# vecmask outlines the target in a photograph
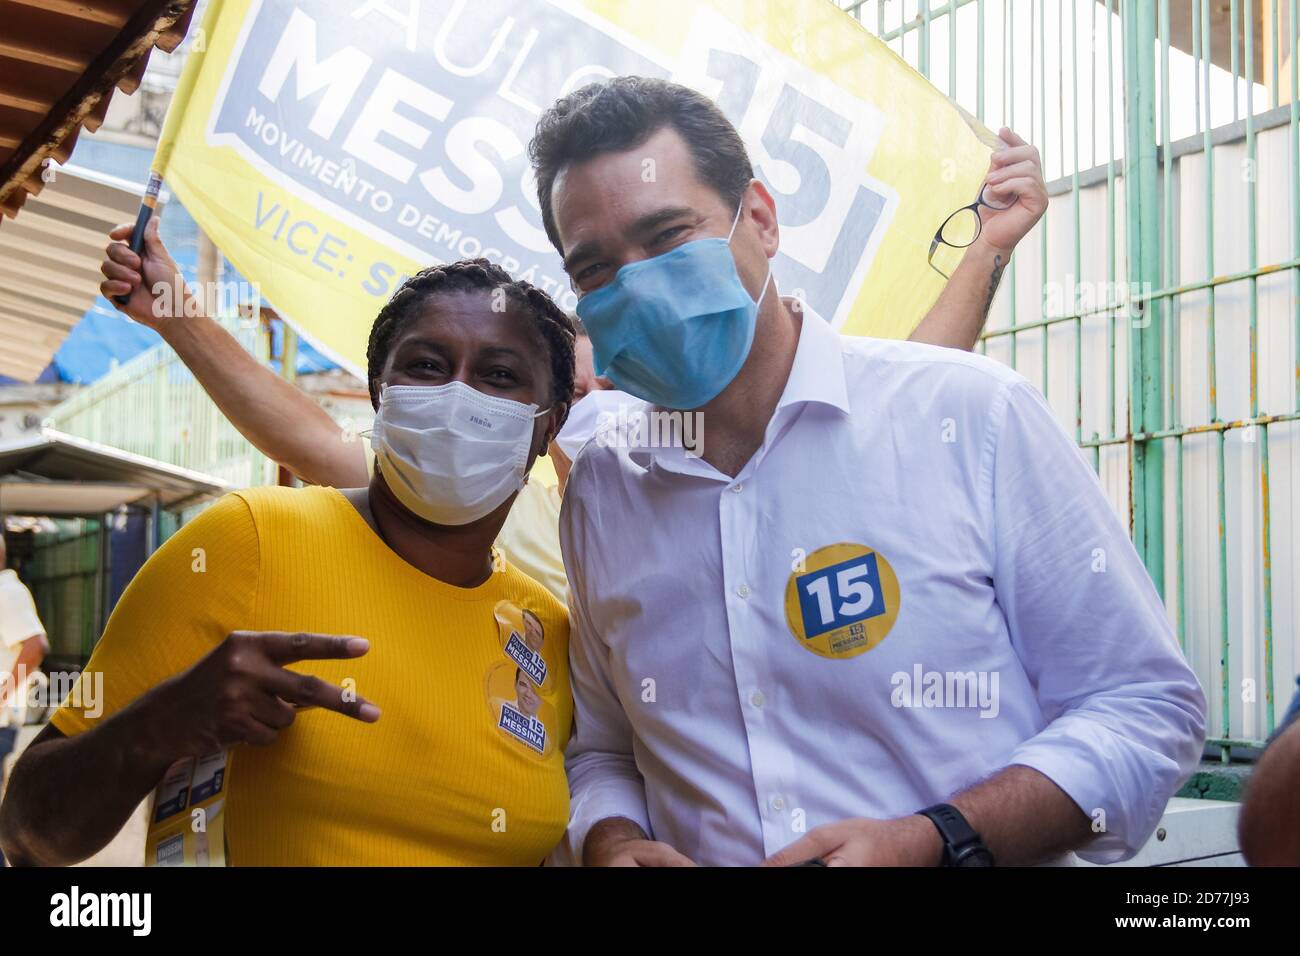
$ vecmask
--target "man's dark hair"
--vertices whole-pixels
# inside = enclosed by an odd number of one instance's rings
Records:
[[[695,90],[663,80],[632,76],[621,76],[585,86],[560,99],[541,116],[528,151],[535,171],[543,223],[551,243],[563,255],[554,220],[551,201],[555,178],[564,167],[606,152],[621,152],[638,146],[667,126],[679,132],[691,151],[699,179],[716,190],[728,205],[736,208],[754,175],[752,165],[740,135],[713,101]]]
[[[372,326],[367,347],[368,383],[373,406],[377,409],[379,404],[378,382],[392,345],[400,333],[419,313],[418,305],[429,296],[448,293],[502,290],[505,296],[523,309],[548,348],[551,370],[551,403],[567,403],[572,399],[575,370],[573,321],[545,292],[524,281],[513,279],[504,269],[484,258],[474,258],[426,268],[406,279],[379,313]]]

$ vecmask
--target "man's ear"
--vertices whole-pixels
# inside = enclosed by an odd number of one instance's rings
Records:
[[[769,259],[775,256],[779,247],[779,229],[775,201],[768,190],[760,180],[754,179],[747,190],[743,202],[757,229],[763,249]]]

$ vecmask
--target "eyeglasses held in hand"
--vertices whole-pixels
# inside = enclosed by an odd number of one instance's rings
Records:
[[[982,219],[979,213],[979,207],[983,206],[995,211],[1000,211],[1008,208],[1015,203],[1002,204],[985,200],[985,185],[976,201],[951,213],[936,232],[931,242],[927,259],[928,265],[946,279],[951,277],[934,265],[933,259],[939,246],[944,245],[954,248],[963,249],[973,244],[979,237],[982,231]]]

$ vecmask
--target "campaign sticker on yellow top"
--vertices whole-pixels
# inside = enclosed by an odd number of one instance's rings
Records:
[[[550,691],[550,670],[543,654],[545,639],[545,629],[537,614],[512,602],[502,600],[495,605],[494,612],[504,653],[542,690]]]
[[[897,577],[889,563],[880,552],[859,544],[840,543],[821,548],[808,555],[790,577],[786,586],[785,606],[788,625],[801,646],[813,653],[828,659],[846,659],[858,656],[883,641],[895,623],[900,605],[900,591]]]
[[[537,757],[548,757],[555,749],[555,731],[558,721],[553,705],[542,697],[539,689],[512,659],[498,663],[490,669],[487,679],[487,697],[496,728],[504,737]]]

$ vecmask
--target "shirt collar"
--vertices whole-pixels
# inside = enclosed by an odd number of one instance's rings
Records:
[[[808,305],[792,297],[782,297],[787,308],[798,309],[802,320],[795,357],[783,392],[768,427],[769,432],[779,417],[784,417],[782,408],[794,408],[807,403],[822,403],[836,408],[847,415],[850,409],[840,334]],[[642,467],[649,467],[653,463],[674,472],[699,475],[722,480],[730,480],[700,459],[687,454],[684,449],[676,446],[633,451],[632,458]]]
[[[850,411],[840,334],[807,304],[795,299],[783,299],[788,307],[799,310],[802,320],[796,354],[777,409],[811,402],[831,405],[846,413]]]

